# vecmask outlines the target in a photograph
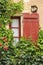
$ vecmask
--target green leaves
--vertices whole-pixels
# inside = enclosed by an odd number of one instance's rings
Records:
[[[10,21],[11,24],[11,16],[12,16],[18,12],[22,12],[23,8],[23,2],[21,1],[17,3],[14,3],[10,0],[0,0],[0,65],[15,65],[15,60],[16,62],[15,57],[15,55],[17,51],[16,52],[16,47],[13,46],[13,33],[11,29],[7,29],[6,27],[6,23],[7,25]]]
[[[19,64],[17,65],[43,65],[43,60],[42,62],[43,54],[40,50],[41,49],[37,49],[37,46],[36,48],[34,44],[31,40],[31,39],[26,40],[25,38],[21,38],[19,43],[16,45],[15,52],[15,62],[16,60],[15,65]]]
[[[11,21],[10,18],[12,16],[18,12],[18,13],[22,12],[23,8],[23,1],[20,0],[19,2],[15,3],[13,1],[9,0],[0,0],[0,22],[2,22],[3,20],[4,24],[6,19],[7,22],[6,23]]]
[[[10,17],[14,15],[15,13],[19,13],[22,12],[23,8],[23,2],[21,0],[17,3],[10,2],[12,1],[10,0],[0,0],[0,25],[1,23],[0,30],[0,65],[43,65],[43,33],[42,29],[39,33],[39,37],[37,43],[37,44],[39,47],[39,49],[37,49],[37,48],[31,40],[31,39],[26,40],[25,38],[21,38],[19,42],[18,42],[16,46],[13,46],[13,33],[11,29],[6,29],[6,24],[8,24],[10,20],[11,23],[11,21]],[[36,45],[36,42],[35,43]]]

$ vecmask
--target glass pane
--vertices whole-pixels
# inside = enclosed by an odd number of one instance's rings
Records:
[[[14,42],[17,42],[15,43],[19,42],[19,38],[14,38]]]
[[[19,19],[13,19],[12,21],[12,25],[10,26],[15,27],[19,27]]]
[[[18,37],[19,37],[19,29],[12,29],[14,33],[13,32],[13,36]]]
[[[14,45],[18,44],[16,43],[19,42],[19,38],[14,38],[13,46]]]

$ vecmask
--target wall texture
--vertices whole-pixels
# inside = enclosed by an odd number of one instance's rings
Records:
[[[37,5],[38,9],[39,17],[39,23],[42,30],[43,28],[43,0],[31,0],[28,2],[24,2],[24,8],[23,13],[26,12],[27,13],[31,13],[31,5]],[[20,0],[15,0],[13,1],[18,2]]]

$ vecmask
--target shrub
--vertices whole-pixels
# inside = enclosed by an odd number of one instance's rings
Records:
[[[40,48],[41,55],[43,55],[43,30],[40,30],[39,33],[39,37],[37,43]]]
[[[16,45],[15,56],[15,61],[16,59],[15,65],[43,65],[43,55],[41,55],[40,49],[36,48],[32,41],[30,39],[26,40],[25,38],[21,38],[21,39],[17,46]]]
[[[0,29],[0,65],[13,65],[14,55],[14,48],[12,44],[13,42],[13,34],[12,30],[7,30],[3,25]]]
[[[14,47],[12,43],[13,43],[13,33],[11,29],[7,29],[6,26],[8,23],[11,23],[11,18],[10,17],[14,15],[14,13],[15,15],[17,10],[18,12],[22,12],[23,8],[23,2],[20,0],[20,2],[16,3],[12,2],[12,0],[0,0],[0,65],[14,65],[15,59],[14,60],[15,56],[15,52],[16,48]],[[16,10],[16,11],[15,11],[15,10]]]

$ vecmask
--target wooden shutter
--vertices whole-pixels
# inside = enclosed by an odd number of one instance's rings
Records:
[[[36,13],[31,14],[25,13],[23,15],[24,19],[23,17],[23,33],[24,37],[28,38],[31,37],[33,41],[36,41],[38,37],[39,25],[39,15]]]

